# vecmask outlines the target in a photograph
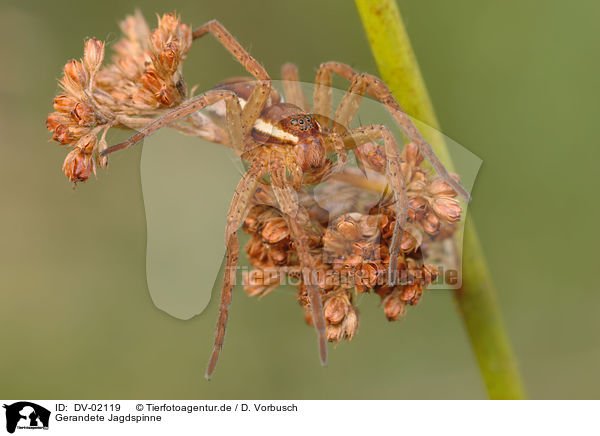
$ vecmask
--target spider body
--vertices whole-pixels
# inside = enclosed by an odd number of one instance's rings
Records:
[[[257,159],[268,160],[271,174],[282,164],[292,176],[290,182],[295,189],[299,189],[302,184],[304,173],[308,176],[322,176],[325,170],[331,167],[331,161],[326,158],[326,144],[321,128],[316,120],[292,104],[279,103],[265,109],[253,127],[251,135],[253,142],[242,155],[242,158],[250,162]]]
[[[268,162],[283,162],[288,171],[292,174],[292,181],[294,189],[300,189],[303,173],[308,173],[312,175],[322,173],[331,166],[332,162],[326,158],[327,148],[323,129],[315,117],[294,104],[283,102],[277,90],[271,88],[271,95],[264,108],[252,127],[250,137],[246,139],[241,157],[249,163],[258,158]],[[236,94],[241,108],[243,109],[256,86],[256,82],[249,78],[232,78],[216,86],[214,90],[228,90]],[[223,101],[207,108],[220,118],[226,117],[226,108]]]
[[[203,94],[188,100],[153,121],[126,141],[104,150],[101,154],[105,155],[131,146],[161,128],[193,116],[201,109],[206,109],[221,117],[221,126],[215,122],[198,136],[210,141],[229,145],[249,166],[238,185],[230,205],[225,232],[226,262],[214,346],[206,374],[207,379],[213,373],[223,344],[239,252],[237,232],[243,221],[257,186],[267,176],[280,209],[287,222],[299,259],[310,305],[313,323],[318,335],[321,362],[325,364],[327,356],[323,303],[317,282],[311,275],[315,270],[305,229],[306,214],[298,200],[298,191],[302,186],[315,184],[343,168],[347,161],[346,150],[383,139],[382,152],[385,156],[385,174],[392,196],[392,202],[396,220],[389,248],[388,285],[398,284],[398,258],[402,238],[408,217],[408,203],[398,144],[390,129],[381,123],[349,129],[363,95],[367,94],[383,104],[411,142],[415,144],[443,180],[465,199],[469,199],[469,194],[447,171],[383,82],[372,75],[356,73],[350,66],[335,62],[324,63],[318,68],[312,106],[308,103],[299,85],[297,68],[291,64],[284,65],[282,72],[285,100],[272,88],[270,77],[260,63],[250,56],[218,21],[210,21],[193,32],[194,40],[211,32],[251,75],[253,79],[230,79]],[[349,81],[350,87],[341,100],[332,118],[331,74],[336,74]],[[335,152],[337,159],[334,163],[326,154]]]

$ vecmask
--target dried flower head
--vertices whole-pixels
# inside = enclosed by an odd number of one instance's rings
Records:
[[[107,158],[99,156],[99,152],[106,147],[106,134],[111,127],[140,129],[162,111],[180,104],[187,96],[187,87],[180,70],[191,45],[192,37],[190,27],[181,23],[176,14],[166,14],[158,18],[158,27],[151,32],[139,10],[134,16],[127,17],[120,25],[125,37],[115,44],[115,52],[109,65],[104,66],[105,43],[94,38],[88,39],[84,44],[84,54],[81,60],[71,60],[65,64],[59,84],[62,92],[53,99],[54,111],[46,118],[46,126],[52,133],[52,140],[72,148],[62,168],[68,178],[75,183],[87,180],[97,166],[104,168],[108,165]],[[95,139],[91,140],[89,135],[93,135]]]
[[[339,212],[327,213],[308,196],[302,197],[302,204],[308,213],[311,254],[318,286],[321,290],[328,340],[337,343],[344,339],[351,339],[357,333],[359,324],[358,311],[353,302],[353,296],[358,293],[374,293],[380,296],[384,314],[388,320],[395,321],[404,317],[408,306],[418,304],[424,291],[438,278],[438,267],[423,262],[423,245],[451,237],[462,214],[462,210],[453,189],[441,179],[422,168],[423,158],[414,144],[407,144],[402,155],[402,170],[408,185],[409,207],[409,219],[402,237],[398,267],[401,284],[390,286],[388,282],[389,252],[395,221],[395,210],[389,197],[385,196],[373,205],[360,200],[362,193],[354,186],[343,186],[338,183],[329,183],[321,194],[325,199],[329,195],[345,205]],[[311,309],[298,259],[286,219],[276,207],[276,201],[269,186],[263,186],[255,193],[253,205],[244,222],[243,228],[251,237],[246,247],[248,257],[255,269],[250,272],[244,286],[250,296],[263,296],[275,290],[286,276],[296,278],[298,290],[298,300],[303,308],[306,322],[312,324]],[[384,170],[379,159],[382,154],[381,146],[371,143],[360,151],[369,167]],[[350,213],[342,212],[353,208],[358,211]]]

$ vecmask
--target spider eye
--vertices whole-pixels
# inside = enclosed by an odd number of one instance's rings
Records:
[[[304,120],[302,119],[301,119],[298,121],[300,125],[304,124]]]
[[[298,122],[298,120],[294,118],[294,119],[291,120],[291,125],[296,125]]]

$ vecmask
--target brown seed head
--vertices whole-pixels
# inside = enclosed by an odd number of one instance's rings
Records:
[[[55,110],[61,112],[65,113],[69,113],[74,110],[77,103],[77,101],[68,95],[62,94],[55,97],[53,101],[53,106]],[[50,119],[50,116],[47,118]]]
[[[92,155],[77,147],[76,146],[67,156],[63,165],[63,171],[69,180],[75,183],[80,182],[84,182],[89,179],[92,171]]]
[[[63,145],[71,143],[75,138],[69,131],[69,129],[66,125],[60,124],[55,127],[52,139],[58,142]]]
[[[94,114],[94,110],[89,106],[85,104],[81,103],[77,103],[71,113],[72,118],[80,125],[84,125],[88,126],[94,123],[95,119]]]
[[[460,220],[462,211],[459,202],[456,198],[444,196],[434,198],[433,202],[432,207],[435,213],[442,219],[450,223],[456,222]]]
[[[431,235],[435,235],[439,232],[440,228],[440,221],[437,215],[433,213],[428,213],[425,218],[422,222],[423,228],[427,233]]]
[[[83,63],[85,67],[90,73],[95,74],[100,68],[103,62],[104,58],[104,42],[98,40],[94,38],[86,40],[84,47],[84,52]]]
[[[456,196],[456,193],[449,184],[447,184],[440,176],[435,176],[429,183],[427,187],[427,191],[434,196]]]
[[[279,242],[283,240],[289,236],[289,230],[287,224],[283,218],[280,217],[269,220],[264,226],[262,230],[262,236],[265,241],[269,243],[274,244]]]
[[[359,226],[357,222],[350,214],[346,214],[339,222],[337,225],[337,230],[345,240],[354,240],[358,239],[361,235]]]
[[[396,290],[389,295],[384,299],[384,313],[386,317],[389,321],[395,321],[405,316],[406,310],[406,304],[401,298],[401,293]]]
[[[324,306],[324,313],[326,321],[330,324],[339,324],[346,316],[351,305],[345,293],[337,295],[327,300]]]
[[[87,83],[87,74],[81,62],[73,59],[66,64],[64,68],[64,74],[70,78],[74,82],[83,88]]]
[[[402,158],[412,166],[417,168],[422,163],[424,158],[420,152],[418,147],[416,143],[410,141],[404,148],[402,154]]]

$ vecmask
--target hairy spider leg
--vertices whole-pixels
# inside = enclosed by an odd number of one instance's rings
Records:
[[[355,143],[359,144],[373,141],[383,138],[386,158],[386,167],[388,181],[392,188],[396,218],[395,224],[389,249],[390,251],[390,259],[388,273],[388,281],[392,284],[399,284],[398,275],[398,257],[400,253],[400,248],[404,232],[408,218],[408,200],[405,180],[401,166],[401,162],[398,145],[394,136],[387,126],[383,125],[369,125],[355,128],[351,130],[345,135],[344,140],[351,137]]]
[[[224,27],[221,23],[216,20],[212,20],[192,32],[193,39],[197,39],[208,33],[213,34],[219,41],[238,61],[243,67],[257,79],[257,84],[242,111],[241,124],[242,132],[244,136],[248,135],[251,131],[256,121],[259,117],[270,95],[271,85],[271,81],[270,77],[266,71],[239,43]]]
[[[310,107],[302,90],[299,82],[299,78],[297,66],[292,63],[287,63],[282,66],[281,73],[285,97],[285,101],[295,105],[307,113],[310,111]]]
[[[351,82],[350,87],[342,99],[335,114],[332,129],[337,130],[339,125],[346,127],[350,124],[358,109],[362,95],[367,93],[383,104],[403,130],[407,137],[417,145],[439,175],[462,197],[470,202],[470,196],[460,183],[451,177],[428,143],[423,138],[408,116],[394,99],[386,85],[376,77],[368,74],[359,74],[347,65],[335,62],[329,62],[321,65],[317,73],[314,97],[315,111],[320,110],[327,114],[331,113],[331,86],[332,72]],[[397,260],[400,253],[400,245],[406,223],[408,206],[407,202],[406,189],[400,167],[400,158],[398,150],[392,151],[389,140],[385,145],[387,172],[394,195],[397,211],[392,243],[390,250],[390,263],[388,273],[390,284],[396,284],[398,279],[397,272]],[[383,131],[384,144],[388,133]],[[349,140],[356,147],[356,142]],[[395,139],[393,143],[397,147]]]
[[[226,265],[223,278],[223,285],[221,291],[220,302],[213,350],[207,366],[205,378],[210,379],[214,371],[224,342],[229,310],[232,298],[232,292],[235,282],[237,262],[239,255],[239,244],[237,238],[237,231],[241,224],[259,180],[267,171],[267,167],[261,161],[255,160],[238,184],[230,204],[225,234],[226,252]]]
[[[211,90],[186,102],[174,109],[155,119],[135,134],[125,141],[103,150],[100,154],[104,156],[130,147],[138,143],[148,136],[160,129],[185,117],[197,111],[213,104],[221,100],[238,100],[238,97],[233,92],[226,90]],[[236,134],[230,134],[232,142]]]
[[[285,167],[281,164],[275,162],[271,169],[272,185],[273,191],[287,222],[299,256],[302,270],[303,281],[306,286],[311,308],[314,328],[317,332],[321,364],[325,365],[327,361],[327,349],[326,326],[321,295],[314,272],[314,263],[309,250],[307,234],[300,222],[308,222],[308,214],[299,203],[297,193],[289,184],[285,176]]]
[[[420,151],[430,163],[438,174],[465,200],[470,201],[470,195],[463,186],[450,175],[431,147],[425,140],[407,115],[396,101],[383,81],[372,75],[358,73],[346,64],[335,62],[322,63],[317,73],[314,99],[315,103],[315,111],[317,111],[317,102],[319,102],[319,110],[328,111],[319,113],[331,113],[331,74],[335,73],[352,83],[358,75],[367,83],[366,92],[379,102],[383,104],[402,129],[405,135],[418,146]]]

